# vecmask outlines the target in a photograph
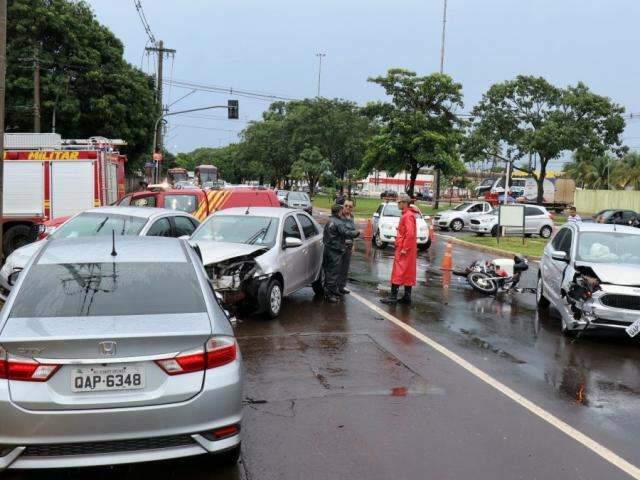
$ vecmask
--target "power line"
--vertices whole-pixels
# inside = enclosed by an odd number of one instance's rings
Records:
[[[134,4],[143,27],[148,37],[151,44],[155,44],[156,40],[147,20],[140,0],[133,0]]]
[[[240,89],[235,89],[232,87],[225,87],[185,81],[175,79],[171,82],[167,81],[162,82],[180,88],[184,88],[213,93],[225,93],[242,97],[270,101],[279,100],[288,101],[301,100],[298,98],[282,96],[270,93],[251,91]]]
[[[180,124],[173,124],[173,127],[176,128],[181,127],[186,128],[190,128],[207,130],[224,132],[233,133],[239,133],[243,130],[237,130],[223,129],[211,127],[205,127],[196,125]]]

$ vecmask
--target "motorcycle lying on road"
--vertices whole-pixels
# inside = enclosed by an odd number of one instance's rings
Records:
[[[513,291],[521,292],[518,286],[522,272],[527,271],[529,267],[527,259],[516,254],[513,259],[504,258],[487,261],[479,260],[474,262],[463,271],[454,271],[454,274],[466,277],[468,282],[474,290],[484,294],[491,295],[495,294],[500,291],[504,292]]]

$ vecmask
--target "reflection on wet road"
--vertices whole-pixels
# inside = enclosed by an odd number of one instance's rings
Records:
[[[580,478],[598,480],[630,477],[467,373],[351,297],[336,305],[327,305],[306,288],[286,300],[281,317],[273,322],[257,317],[241,318],[236,330],[245,362],[245,379],[242,463],[235,469],[223,470],[202,458],[109,469],[7,475],[7,478],[106,478],[257,479],[413,479]],[[640,429],[640,354],[636,343],[617,337],[585,336],[574,343],[560,335],[559,320],[551,313],[537,313],[532,294],[504,294],[488,298],[469,289],[464,278],[444,275],[438,268],[444,246],[438,239],[430,252],[420,253],[418,261],[419,284],[414,290],[414,305],[387,308],[391,314],[432,338],[534,402],[638,466],[640,462],[637,440]],[[351,288],[372,301],[387,292],[392,262],[392,249],[378,250],[358,240],[351,270]],[[489,255],[454,247],[454,265],[463,266]],[[524,287],[534,286],[538,268],[533,264],[521,282]]]

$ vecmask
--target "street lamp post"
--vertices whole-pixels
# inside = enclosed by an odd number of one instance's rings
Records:
[[[319,60],[318,73],[317,92],[317,96],[319,99],[320,95],[321,79],[322,61],[323,57],[327,57],[325,53],[317,53],[316,56],[317,56]]]
[[[166,117],[181,114],[206,110],[223,108],[228,110],[228,117],[231,119],[238,119],[238,105],[237,101],[229,101],[228,105],[216,105],[183,110],[171,112],[163,112],[156,120],[154,126],[154,134],[152,146],[154,154],[155,152],[158,128],[159,124]],[[154,170],[155,174],[154,184],[159,181],[159,162],[157,162]]]
[[[446,25],[447,11],[447,0],[444,0],[443,10],[442,31],[441,43],[440,62],[440,68],[439,70],[442,75],[444,68],[445,44]],[[435,210],[439,208],[439,200],[438,200],[440,192],[440,170],[436,167],[435,174],[435,179],[434,206]]]

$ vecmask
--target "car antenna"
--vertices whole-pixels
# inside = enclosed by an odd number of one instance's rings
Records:
[[[112,230],[112,249],[111,256],[117,256],[117,254],[115,246],[115,230]]]

